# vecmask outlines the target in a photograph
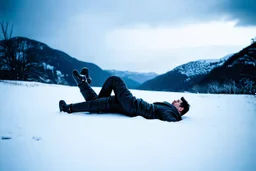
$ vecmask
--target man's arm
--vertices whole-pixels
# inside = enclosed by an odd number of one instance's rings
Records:
[[[180,121],[176,118],[175,118],[172,110],[165,110],[165,111],[160,113],[159,119],[164,121],[173,122]]]

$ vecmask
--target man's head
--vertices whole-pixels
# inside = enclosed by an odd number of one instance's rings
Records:
[[[177,108],[178,112],[182,115],[181,116],[185,114],[189,111],[190,106],[184,97],[181,97],[181,99],[175,100],[172,102],[172,106],[173,105]]]

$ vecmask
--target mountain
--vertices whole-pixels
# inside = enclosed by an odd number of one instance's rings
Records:
[[[90,74],[93,79],[92,84],[94,86],[101,86],[104,82],[106,78],[111,75],[93,63],[89,63],[78,60],[61,51],[51,48],[45,44],[40,42],[23,37],[15,37],[8,40],[4,40],[0,41],[1,48],[0,49],[2,53],[0,53],[1,58],[0,73],[0,79],[20,80],[37,81],[45,83],[49,83],[71,85],[76,85],[72,77],[72,70],[78,68],[79,72],[82,67],[88,67],[90,70]]]
[[[253,43],[239,52],[235,54],[227,56],[218,60],[201,60],[195,61],[179,66],[168,72],[158,76],[154,73],[140,73],[124,71],[109,70],[105,71],[93,63],[89,63],[78,60],[61,51],[53,49],[43,43],[23,37],[14,37],[14,38],[0,41],[0,79],[19,80],[35,81],[47,83],[71,85],[75,85],[72,76],[72,70],[77,69],[79,70],[83,67],[88,67],[90,70],[90,74],[93,79],[92,86],[102,86],[106,78],[112,75],[117,75],[123,78],[127,84],[129,88],[134,88],[148,90],[171,91],[186,91],[208,93],[246,93],[251,94],[256,93],[256,42]]]
[[[220,66],[232,55],[228,55],[220,59],[204,60],[193,61],[182,65],[177,67],[170,71],[164,74],[158,76],[151,80],[149,80],[144,83],[140,86],[139,85],[138,89],[152,90],[171,91],[186,91],[192,86],[196,84],[202,80],[211,70],[218,66]]]
[[[127,73],[123,71],[111,70],[104,70],[107,72],[111,75],[118,76],[122,78],[126,84],[128,88],[135,89],[140,85],[140,83],[130,78],[129,78],[127,74],[124,73]],[[129,73],[129,71],[126,72]]]
[[[230,57],[224,64],[217,67],[212,70],[196,85],[192,87],[198,89],[204,92],[209,91],[213,92],[214,91],[220,93],[245,93],[252,94],[256,93],[256,41],[249,46],[243,49],[239,52]]]
[[[249,46],[234,54],[226,56],[218,60],[201,60],[190,62],[186,64],[179,66],[174,69],[151,80],[147,81],[137,88],[140,89],[150,90],[169,91],[185,91],[205,93],[216,93],[255,94],[256,92],[256,41]]]
[[[141,84],[148,80],[155,78],[157,75],[157,74],[153,72],[145,73],[133,72],[129,71],[125,71],[111,70],[105,70],[108,72],[113,75],[120,76],[120,77],[129,79],[133,80],[138,83]]]

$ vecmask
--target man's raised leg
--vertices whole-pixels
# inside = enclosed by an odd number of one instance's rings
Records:
[[[73,77],[79,88],[82,95],[86,101],[89,101],[97,99],[98,97],[94,90],[91,88],[87,81],[86,77],[84,75],[80,75],[77,70],[74,70],[73,73]]]
[[[78,86],[82,95],[86,101],[89,101],[97,99],[98,97],[96,93],[90,86],[87,82],[79,85]]]

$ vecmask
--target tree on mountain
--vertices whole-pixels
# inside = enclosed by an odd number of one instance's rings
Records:
[[[256,43],[256,37],[255,37],[251,39],[251,43],[254,44],[252,43]]]
[[[11,69],[13,66],[14,60],[15,62],[14,55],[10,55],[13,54],[11,46],[12,46],[8,40],[12,37],[13,25],[11,26],[10,27],[8,23],[1,22],[1,29],[2,35],[0,43],[0,62],[1,76],[2,78],[3,74],[7,74],[7,72],[9,77],[10,77],[11,73],[6,71],[11,71]]]
[[[10,23],[6,22],[2,22],[0,23],[2,36],[0,42],[0,79],[21,80],[27,80],[28,76],[33,72],[31,72],[37,65],[36,58],[36,54],[33,53],[30,48],[32,45],[27,42],[17,38],[12,38],[13,26],[8,24]]]

